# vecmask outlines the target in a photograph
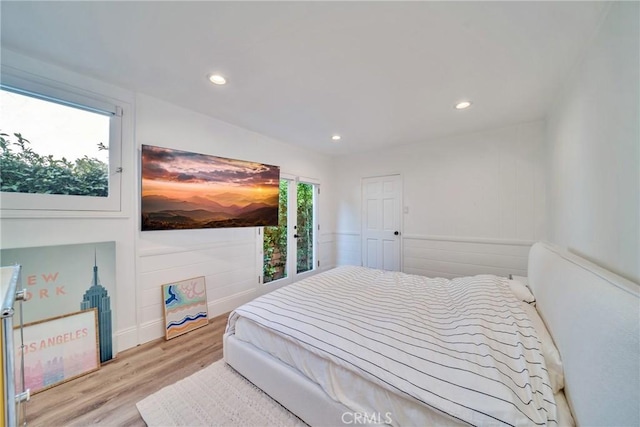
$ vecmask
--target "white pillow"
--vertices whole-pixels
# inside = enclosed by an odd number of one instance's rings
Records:
[[[541,342],[541,348],[549,376],[553,392],[556,393],[564,388],[564,375],[561,357],[559,352],[549,332],[542,319],[539,315],[535,307],[526,303],[522,303],[521,306],[530,319],[534,327]]]
[[[529,287],[529,282],[528,277],[524,276],[512,275],[511,274],[510,279],[515,280],[520,282],[526,286]]]
[[[535,298],[528,287],[519,280],[509,279],[508,282],[510,288],[514,295],[521,301],[529,303],[535,303]]]

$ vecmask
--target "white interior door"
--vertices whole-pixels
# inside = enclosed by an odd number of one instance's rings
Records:
[[[401,216],[402,182],[400,175],[385,176],[362,179],[362,262],[364,266],[380,269],[400,271],[401,244]]]

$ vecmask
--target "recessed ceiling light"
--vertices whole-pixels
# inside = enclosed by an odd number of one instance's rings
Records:
[[[473,104],[469,101],[461,101],[455,105],[455,108],[459,110],[465,109],[471,106]]]
[[[218,74],[212,74],[208,76],[209,81],[217,85],[222,85],[226,84],[226,79],[222,76]]]
[[[334,141],[337,141],[341,139],[341,136],[339,135],[334,135],[330,138]]]

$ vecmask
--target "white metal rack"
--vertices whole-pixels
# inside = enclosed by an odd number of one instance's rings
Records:
[[[0,336],[2,343],[2,369],[3,377],[2,382],[3,404],[2,409],[4,426],[11,427],[16,427],[20,424],[27,425],[24,416],[24,406],[29,397],[29,390],[23,390],[16,394],[16,382],[14,334],[14,325],[15,305],[17,301],[21,302],[25,300],[25,291],[21,285],[21,265],[0,268],[1,276],[0,284],[2,303],[0,314],[2,324]],[[21,381],[23,388],[25,381]],[[22,320],[19,325],[22,329]]]

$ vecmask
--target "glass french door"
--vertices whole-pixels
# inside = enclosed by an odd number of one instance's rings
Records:
[[[314,229],[315,225],[314,216],[315,186],[312,184],[299,182],[297,185],[296,204],[297,208],[296,213],[296,221],[294,238],[296,239],[296,273],[300,274],[314,269]]]
[[[293,281],[300,275],[314,270],[316,266],[316,237],[314,232],[317,228],[316,204],[317,196],[317,185],[288,179],[281,179],[280,184],[279,211],[279,226],[264,227],[263,236],[263,283],[286,279]]]

